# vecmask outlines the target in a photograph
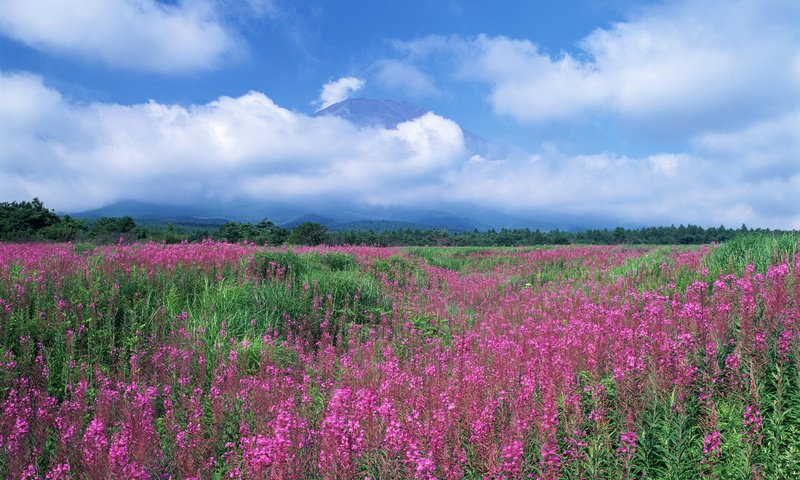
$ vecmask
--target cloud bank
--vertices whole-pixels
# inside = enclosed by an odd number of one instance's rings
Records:
[[[439,205],[481,206],[534,217],[536,212],[595,215],[642,223],[684,223],[800,227],[794,196],[800,189],[800,168],[793,153],[800,151],[796,127],[800,124],[798,114],[741,129],[698,136],[690,152],[652,154],[637,158],[608,153],[571,156],[546,146],[537,152],[517,152],[504,158],[484,158],[466,151],[463,132],[455,122],[431,113],[392,129],[360,127],[333,116],[313,117],[282,108],[259,91],[237,97],[221,97],[205,104],[186,107],[155,102],[129,105],[102,103],[74,104],[33,75],[1,73],[0,78],[0,124],[8,126],[0,131],[0,201],[40,197],[49,206],[64,211],[80,211],[124,199],[185,204],[238,199],[323,205],[338,201],[377,206],[405,206],[435,209]],[[764,145],[789,145],[770,154]]]
[[[121,199],[184,203],[229,199],[240,196],[255,200],[304,201],[357,198],[368,204],[394,204],[416,196],[439,182],[441,174],[463,155],[463,135],[456,123],[431,113],[391,130],[357,127],[334,116],[311,117],[281,108],[260,92],[251,92],[238,98],[222,97],[206,104],[185,107],[154,102],[130,105],[99,103],[84,105],[71,103],[35,76],[24,74],[0,74],[0,124],[12,126],[0,130],[0,190],[5,200],[40,197],[52,207],[68,211],[97,207]],[[401,182],[405,188],[386,190],[387,185]]]
[[[552,145],[508,159],[473,158],[447,179],[462,199],[488,204],[569,212],[618,213],[621,217],[647,224],[665,222],[800,227],[800,212],[793,201],[800,190],[800,47],[800,4],[791,0],[677,1],[643,7],[624,21],[592,31],[569,52],[550,52],[528,39],[481,35],[470,37],[432,35],[413,40],[392,42],[393,55],[381,60],[399,71],[438,71],[437,83],[451,90],[478,83],[487,87],[485,99],[494,114],[512,119],[532,129],[574,129],[584,136],[601,135],[591,129],[614,134],[598,150],[566,155]],[[637,155],[620,153],[626,149],[650,152]]]
[[[0,33],[42,51],[81,58],[113,67],[149,72],[166,73],[181,73],[214,68],[227,59],[240,55],[244,48],[238,34],[225,26],[217,10],[217,5],[210,0],[181,1],[175,4],[167,4],[153,0],[82,0],[78,3],[64,0],[4,0],[0,5]],[[250,0],[249,7],[257,14],[270,12],[271,2]]]

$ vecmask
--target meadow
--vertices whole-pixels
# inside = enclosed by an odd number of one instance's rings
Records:
[[[210,242],[176,245],[0,244],[0,477],[37,479],[196,479],[589,478],[800,478],[800,267],[797,235],[738,237],[724,244],[698,247],[570,246],[534,248],[488,248],[268,247]]]

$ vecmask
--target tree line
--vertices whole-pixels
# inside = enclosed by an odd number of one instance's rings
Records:
[[[135,231],[136,225],[131,217],[101,218],[89,224],[82,220],[73,218],[68,215],[60,216],[51,210],[48,210],[37,197],[30,201],[0,203],[0,241],[71,241],[91,239],[101,240],[108,236],[119,235],[130,235]]]
[[[681,244],[688,245],[695,244],[720,243],[730,239],[740,233],[766,230],[758,229],[749,229],[744,225],[737,229],[721,227],[705,228],[693,225],[668,226],[628,229],[621,227],[613,229],[590,229],[578,231],[563,231],[558,229],[546,231],[536,229],[522,228],[465,232],[451,232],[444,230],[417,230],[405,229],[379,232],[365,231],[346,231],[329,233],[330,244],[372,244],[384,246],[522,246],[579,244],[602,245],[627,244],[657,244],[668,245]]]
[[[105,217],[89,220],[77,219],[68,215],[60,216],[47,208],[37,197],[30,201],[0,202],[0,241],[9,242],[42,241],[67,242],[71,241],[104,244],[150,240],[170,243],[193,242],[209,239],[231,242],[248,242],[273,245],[290,244],[302,244],[313,245],[331,241],[325,226],[311,222],[305,222],[291,229],[280,226],[267,219],[254,224],[234,222],[228,222],[220,226],[175,225],[170,223],[163,225],[137,225],[131,216]]]
[[[703,244],[726,241],[741,233],[754,232],[781,232],[776,230],[750,229],[744,225],[736,229],[721,226],[708,228],[693,225],[667,226],[630,229],[619,227],[612,229],[589,229],[580,231],[542,230],[525,228],[462,232],[453,232],[442,229],[416,229],[333,231],[318,223],[304,222],[292,228],[280,226],[267,219],[254,224],[243,222],[228,222],[217,227],[211,226],[139,225],[130,217],[104,217],[90,221],[72,218],[68,215],[60,216],[45,207],[37,197],[30,201],[0,203],[0,241],[85,241],[102,244],[136,241],[193,242],[208,239],[231,242],[247,242],[272,245],[359,244],[386,246],[525,246],[560,244],[592,244],[599,245],[622,244]]]

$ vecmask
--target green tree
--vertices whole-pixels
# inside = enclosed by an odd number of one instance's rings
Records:
[[[255,235],[254,242],[261,244],[277,245],[282,244],[288,239],[290,232],[288,229],[276,225],[271,221],[265,218],[258,223],[255,228]]]
[[[227,222],[219,227],[217,238],[232,243],[240,242],[248,238],[249,231],[252,227],[248,224],[244,224],[236,222]]]
[[[296,245],[317,245],[325,243],[327,240],[328,236],[326,227],[320,224],[312,222],[303,222],[295,227],[292,231],[288,239],[288,243]]]
[[[0,240],[23,240],[36,238],[41,231],[48,227],[59,223],[60,219],[54,212],[45,208],[43,204],[38,198],[34,198],[31,202],[24,201],[20,202],[0,203]]]
[[[85,236],[87,229],[84,221],[75,219],[66,214],[65,216],[60,218],[58,223],[53,224],[43,228],[40,232],[41,237],[49,240],[62,242],[79,240]]]
[[[625,228],[617,226],[613,231],[612,238],[613,243],[616,244],[625,243],[627,240],[627,232]]]
[[[96,237],[124,234],[133,232],[136,228],[136,225],[131,216],[124,216],[122,217],[102,217],[95,221],[89,229],[89,233]]]

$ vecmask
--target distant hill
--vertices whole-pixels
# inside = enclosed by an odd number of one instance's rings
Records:
[[[475,221],[465,218],[455,214],[444,212],[427,212],[420,215],[414,219],[415,223],[440,227],[444,228],[452,232],[458,232],[471,231],[477,226]]]
[[[267,204],[243,200],[230,203],[214,203],[194,205],[178,205],[160,204],[132,201],[121,201],[101,208],[79,212],[57,212],[61,214],[67,213],[76,218],[91,220],[103,217],[131,216],[138,224],[167,224],[213,228],[229,221],[256,223],[265,218],[277,224],[291,228],[303,222],[312,222],[322,224],[332,231],[359,230],[381,231],[395,229],[444,229],[454,232],[508,228],[528,228],[546,231],[557,229],[568,231],[584,230],[588,228],[639,227],[616,218],[607,218],[590,215],[569,215],[547,212],[505,212],[468,204],[451,204],[435,209],[426,209],[418,207],[383,207],[336,203],[317,206],[305,206],[277,203]]]
[[[412,209],[396,209],[372,211],[368,209],[358,209],[354,212],[339,208],[335,208],[328,212],[317,213],[310,211],[290,219],[286,219],[286,214],[299,209],[283,209],[273,206],[259,208],[256,203],[244,209],[237,205],[229,206],[217,204],[212,206],[196,205],[177,205],[157,204],[134,201],[121,201],[104,207],[70,214],[75,218],[93,220],[102,217],[115,217],[130,216],[140,225],[172,223],[176,225],[207,227],[217,227],[229,221],[234,221],[255,223],[263,218],[267,218],[287,228],[292,228],[304,222],[311,222],[323,225],[332,231],[365,230],[382,231],[408,228],[413,230],[444,229],[454,232],[469,231],[475,228],[481,228],[481,223],[455,214],[441,211],[428,211]],[[269,215],[270,211],[280,211],[283,215]]]
[[[121,201],[96,209],[71,214],[76,218],[91,220],[103,217],[114,217],[131,216],[138,224],[151,224],[172,223],[185,225],[208,226],[212,227],[221,225],[229,221],[226,217],[209,215],[203,207],[190,205],[172,205],[156,204],[134,201]]]
[[[404,229],[417,230],[427,230],[440,228],[444,227],[434,227],[430,225],[410,222],[383,220],[372,220],[368,221],[362,221],[339,224],[329,229],[333,231],[372,231],[377,233],[387,231],[406,230]]]

